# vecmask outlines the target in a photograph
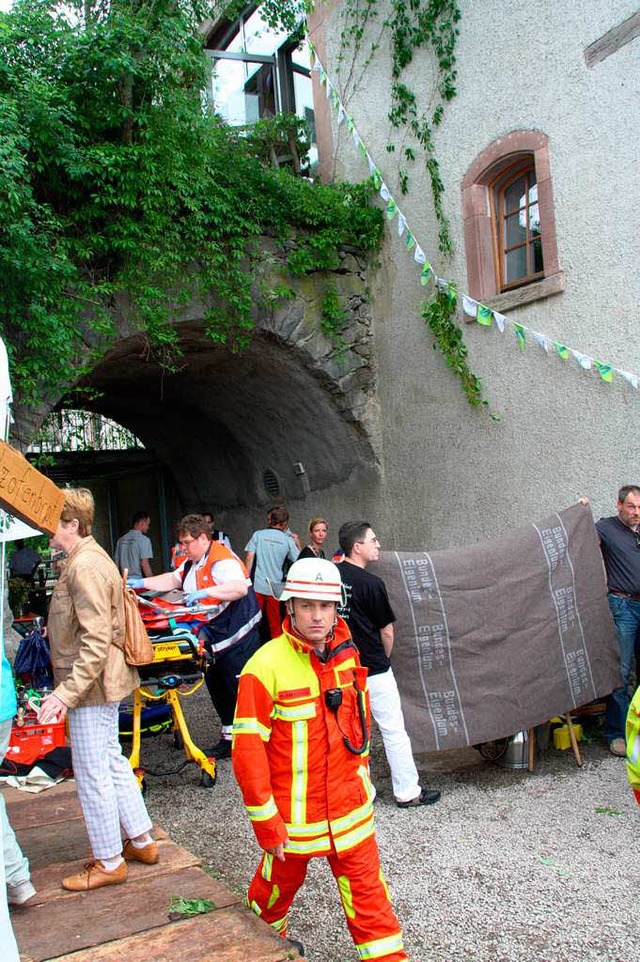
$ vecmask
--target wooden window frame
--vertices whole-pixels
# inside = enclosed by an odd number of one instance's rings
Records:
[[[529,226],[529,209],[532,205],[527,201],[525,205],[526,214],[525,241],[519,244],[508,246],[503,236],[503,222],[510,216],[516,216],[516,211],[508,213],[504,210],[504,196],[508,188],[522,177],[530,178],[531,172],[536,175],[534,159],[530,154],[514,163],[501,173],[491,186],[490,195],[492,211],[496,284],[501,294],[545,277],[544,266],[542,271],[529,270],[530,260],[530,248],[533,240]],[[520,247],[525,247],[528,273],[510,282],[506,278],[506,254]],[[527,198],[531,184],[527,179]],[[540,236],[542,241],[543,226],[541,221]],[[544,247],[542,254],[544,265]],[[537,176],[535,182],[537,187]]]
[[[511,307],[562,292],[566,286],[566,278],[559,265],[557,247],[548,139],[541,131],[512,131],[495,141],[479,154],[470,166],[462,182],[462,211],[467,270],[467,290],[471,297],[497,310],[504,311]],[[540,274],[528,277],[508,285],[501,291],[498,252],[497,222],[493,194],[495,185],[511,169],[522,169],[526,163],[530,163],[536,173],[544,271]]]

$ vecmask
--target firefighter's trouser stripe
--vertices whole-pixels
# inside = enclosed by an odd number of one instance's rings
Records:
[[[400,928],[390,903],[387,889],[381,870],[375,837],[370,837],[345,852],[331,851],[327,856],[333,874],[336,879],[348,926],[361,960],[373,960],[377,962],[408,962],[404,950]],[[265,854],[248,890],[248,902],[257,913],[281,934],[286,934],[288,913],[294,897],[304,880],[311,855],[287,854],[285,861],[272,860],[269,880],[265,879],[264,864]]]

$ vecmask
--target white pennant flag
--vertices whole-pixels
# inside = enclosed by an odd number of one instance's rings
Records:
[[[399,210],[398,215],[398,236],[401,237],[406,229],[407,224],[405,216]]]
[[[462,304],[464,313],[471,317],[477,317],[477,309],[478,305],[476,301],[467,295],[463,295]]]
[[[591,370],[593,366],[593,358],[587,355],[581,353],[575,350],[571,349],[571,352],[573,356],[584,370]]]
[[[421,264],[425,264],[427,260],[426,256],[423,251],[419,244],[416,244],[414,255],[414,259],[416,263]]]
[[[545,335],[535,332],[531,331],[532,335],[537,344],[547,353],[549,352],[549,342]]]
[[[501,333],[504,333],[506,321],[506,319],[503,315],[499,313],[494,311],[493,313],[493,317],[496,324]]]
[[[631,384],[633,388],[637,390],[639,381],[638,376],[632,373],[621,370],[616,369],[619,374],[629,383]]]
[[[392,196],[385,183],[383,182],[380,188],[379,193],[382,199],[386,202],[390,201]]]
[[[341,103],[338,111],[337,118],[337,124],[339,127],[346,117],[346,112],[344,108]]]

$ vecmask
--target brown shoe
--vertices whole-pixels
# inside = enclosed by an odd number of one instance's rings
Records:
[[[125,860],[114,871],[106,871],[102,863],[97,860],[85,864],[83,871],[75,875],[69,876],[62,880],[62,887],[69,891],[86,891],[109,885],[125,883],[128,876],[128,869]]]
[[[147,864],[156,864],[159,859],[159,855],[157,842],[153,841],[147,844],[143,847],[135,847],[129,839],[124,841],[123,852],[124,859],[128,861],[138,861]]]

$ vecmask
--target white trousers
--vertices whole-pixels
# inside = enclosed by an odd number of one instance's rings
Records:
[[[368,677],[371,711],[381,733],[385,752],[391,772],[393,790],[396,800],[401,802],[410,801],[420,794],[419,776],[414,762],[410,740],[406,732],[398,688],[392,669],[385,672]]]
[[[129,762],[123,755],[118,738],[118,702],[102,705],[79,707],[68,712],[73,768],[78,797],[82,807],[94,859],[108,859],[117,857],[122,851],[121,825],[126,838],[134,838],[149,831],[152,824],[146,809],[140,788]]]
[[[8,819],[4,797],[0,791],[0,821],[1,837],[4,856],[5,879],[7,884],[15,885],[19,883],[30,879],[29,862],[22,852]],[[9,743],[12,725],[11,719],[0,724],[0,761],[4,759]]]
[[[13,884],[28,880],[30,876],[28,860],[24,857],[9,823],[3,793],[0,791],[0,825],[2,848],[0,855],[0,945],[3,962],[19,962],[19,953],[12,927],[8,909],[6,883]],[[4,758],[9,742],[12,724],[10,720],[0,723],[0,761]]]

